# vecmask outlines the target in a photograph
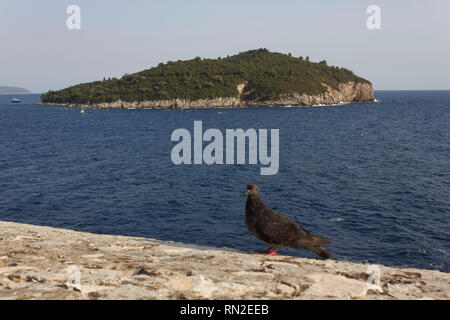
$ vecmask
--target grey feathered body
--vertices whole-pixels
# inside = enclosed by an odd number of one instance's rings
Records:
[[[249,196],[247,200],[245,221],[248,229],[254,236],[271,247],[280,248],[304,248],[312,251],[325,258],[332,256],[324,249],[320,247],[320,245],[332,243],[330,240],[313,235],[296,223],[280,213],[265,205],[259,196]]]

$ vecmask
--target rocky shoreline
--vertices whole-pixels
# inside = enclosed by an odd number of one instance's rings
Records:
[[[284,256],[267,256],[214,248],[204,248],[143,238],[94,234],[61,229],[8,222],[0,222],[0,299],[450,299],[450,274],[432,270],[394,268],[331,260],[321,260]],[[377,273],[379,269],[379,282],[377,287]],[[370,280],[375,275],[375,282]]]
[[[47,105],[66,106],[70,108],[120,109],[158,109],[162,108],[166,109],[171,108],[232,108],[245,107],[268,106],[303,106],[326,105],[332,105],[342,103],[360,101],[374,101],[373,88],[371,84],[367,83],[363,83],[347,82],[339,85],[338,90],[334,89],[327,85],[323,84],[327,89],[322,95],[310,95],[295,93],[297,92],[283,95],[277,100],[258,101],[248,101],[240,98],[246,88],[240,84],[237,89],[240,95],[239,97],[225,97],[195,100],[181,99],[146,101],[133,102],[119,101],[108,103],[78,104],[64,103],[38,103],[41,105]]]

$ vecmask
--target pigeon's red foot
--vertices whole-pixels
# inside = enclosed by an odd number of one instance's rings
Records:
[[[267,256],[278,255],[277,252],[278,248],[274,249],[272,248],[274,247],[269,247],[268,249],[264,250],[256,250],[257,253],[266,254]]]
[[[275,249],[269,253],[266,254],[267,256],[278,255],[277,252],[278,249]]]
[[[263,250],[256,250],[257,253],[265,254],[269,254],[271,252],[272,248],[272,247],[267,248],[269,249]]]

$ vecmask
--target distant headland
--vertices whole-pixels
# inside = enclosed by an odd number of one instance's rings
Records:
[[[244,52],[224,58],[210,59],[195,58],[191,60],[161,63],[156,67],[132,74],[125,74],[121,79],[113,78],[76,85],[57,91],[49,91],[41,95],[42,104],[64,105],[72,107],[113,108],[190,108],[264,106],[278,106],[295,105],[299,106],[326,105],[357,101],[374,101],[373,88],[369,81],[357,76],[349,69],[333,66],[328,66],[325,60],[317,63],[309,61],[309,57],[294,57],[290,54],[275,53],[263,48]]]
[[[19,87],[4,86],[0,86],[0,94],[30,94],[31,92],[27,89]]]

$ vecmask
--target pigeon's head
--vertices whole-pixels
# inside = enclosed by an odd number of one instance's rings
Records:
[[[247,187],[247,192],[246,190],[245,194],[250,197],[251,196],[255,196],[259,197],[259,188],[254,184],[248,184]]]

